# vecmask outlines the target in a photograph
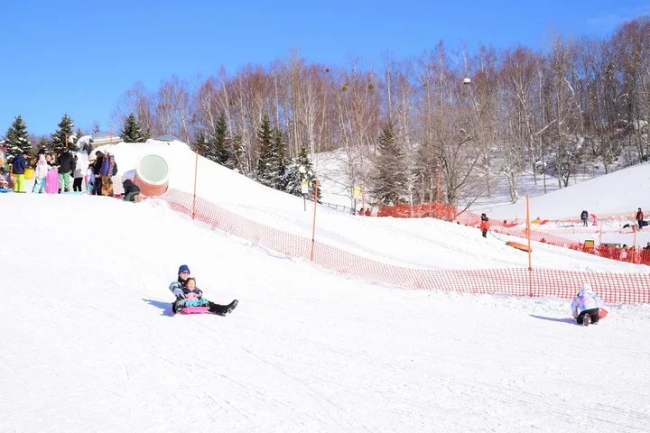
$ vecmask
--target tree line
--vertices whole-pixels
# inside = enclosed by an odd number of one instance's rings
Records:
[[[358,58],[341,68],[308,62],[295,51],[267,66],[248,64],[229,76],[223,68],[217,74],[191,83],[176,76],[163,80],[157,89],[148,89],[138,82],[124,93],[113,114],[116,124],[136,124],[142,139],[170,134],[178,137],[212,159],[266,183],[270,166],[281,160],[292,164],[300,155],[331,151],[341,160],[342,171],[337,179],[348,184],[351,197],[354,185],[366,185],[374,203],[443,201],[452,205],[467,204],[479,196],[493,196],[498,185],[507,185],[512,202],[518,201],[521,173],[532,172],[536,182],[557,182],[560,187],[567,186],[572,176],[616,169],[647,160],[650,149],[648,126],[650,119],[650,20],[644,16],[622,24],[607,39],[551,37],[548,50],[537,50],[520,45],[500,50],[484,44],[471,54],[463,47],[451,49],[442,41],[418,57],[398,60],[387,58],[380,67],[365,64]],[[270,148],[284,155],[274,163],[264,159]]]

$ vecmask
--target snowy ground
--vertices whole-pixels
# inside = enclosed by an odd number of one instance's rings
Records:
[[[0,208],[4,239],[0,247],[0,276],[6,293],[0,306],[0,432],[217,432],[525,432],[646,432],[650,430],[650,332],[650,306],[615,306],[601,324],[584,329],[570,323],[566,300],[457,295],[393,289],[341,277],[304,262],[270,254],[230,236],[198,227],[154,200],[136,205],[107,198],[76,196],[4,194]],[[170,317],[168,285],[180,263],[188,263],[207,297],[223,304],[237,297],[241,304],[229,317],[201,316]]]

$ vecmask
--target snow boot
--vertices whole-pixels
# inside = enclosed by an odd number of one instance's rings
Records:
[[[238,304],[238,300],[235,299],[227,306],[225,314],[229,314],[236,308]]]

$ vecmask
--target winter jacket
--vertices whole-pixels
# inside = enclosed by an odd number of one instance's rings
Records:
[[[636,214],[636,220],[639,221],[644,219],[644,215],[642,211],[639,210]]]
[[[580,313],[586,310],[603,307],[603,303],[602,299],[593,293],[591,286],[587,283],[583,283],[581,290],[574,299],[571,305],[572,314],[574,318],[577,318]]]
[[[102,152],[98,151],[96,154],[96,159],[93,166],[93,171],[96,177],[97,176],[101,174],[101,168],[103,164],[104,159],[104,155]]]
[[[208,300],[203,298],[203,292],[198,288],[191,290],[185,287],[182,289],[185,299],[186,297],[185,301],[181,303],[183,307],[188,307],[207,306],[209,302]]]
[[[41,179],[39,178],[44,178],[48,175],[49,167],[45,158],[45,155],[39,155],[38,163],[37,164],[35,174],[36,178]]]
[[[137,192],[141,192],[140,188],[136,185],[135,185],[131,179],[125,179],[123,182],[124,195],[131,193]]]
[[[580,217],[581,217],[581,220],[587,220],[589,215],[588,216],[588,212],[585,210],[583,210]]]
[[[58,160],[59,173],[72,173],[75,167],[75,163],[73,155],[68,151],[64,151],[60,156]]]
[[[83,178],[84,176],[84,167],[78,162],[80,161],[75,161],[75,167],[73,173],[73,177],[76,178]]]
[[[187,287],[183,287],[182,290],[184,296],[186,296],[190,294],[193,294],[197,296],[195,297],[201,298],[203,295],[203,293],[198,287],[192,290],[188,289]]]
[[[23,155],[19,153],[14,159],[12,163],[13,169],[13,173],[17,175],[20,175],[25,173],[25,169],[27,168],[27,162]]]
[[[103,160],[101,167],[100,174],[103,176],[114,176],[116,175],[118,170],[117,168],[117,164],[115,163],[114,156],[110,155],[108,159],[104,157]]]
[[[490,229],[490,225],[489,218],[486,216],[481,216],[480,230],[482,231],[486,231]]]

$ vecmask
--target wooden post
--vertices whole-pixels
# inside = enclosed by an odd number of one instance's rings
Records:
[[[310,260],[313,261],[314,259],[315,235],[316,219],[316,213],[318,201],[317,202],[319,184],[318,179],[315,179],[314,194],[314,204],[313,221],[312,230],[311,247]]]
[[[196,150],[195,169],[194,187],[193,198],[192,218],[193,220],[195,219],[196,211],[196,192],[197,186],[198,166],[198,162],[199,158],[198,149]]]
[[[528,280],[529,288],[529,296],[531,297],[533,296],[532,273],[532,261],[531,238],[530,213],[530,199],[529,195],[526,195],[526,232],[528,251],[528,268],[529,282]]]

